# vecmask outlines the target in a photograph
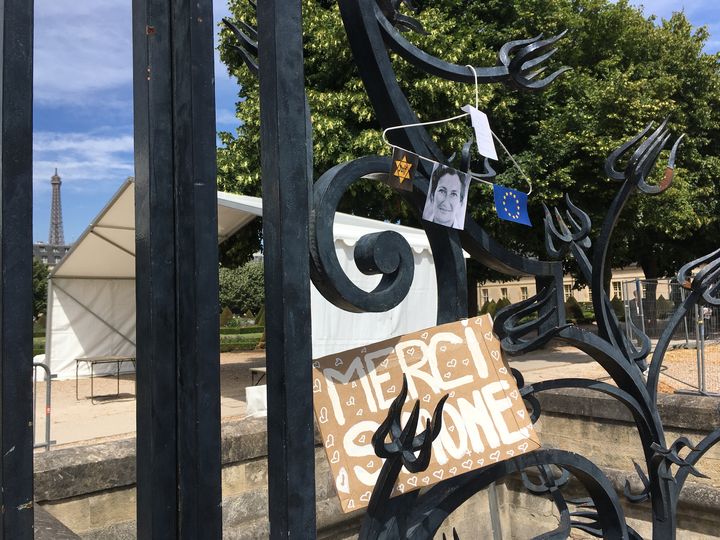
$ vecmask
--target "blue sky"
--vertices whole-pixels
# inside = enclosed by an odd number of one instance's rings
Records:
[[[34,240],[46,241],[48,236],[50,205],[50,179],[56,167],[63,181],[62,192],[63,214],[66,242],[74,241],[127,177],[133,175],[131,4],[130,0],[37,0],[35,8],[34,157]],[[672,12],[683,9],[694,26],[708,25],[711,35],[708,52],[720,51],[720,4],[713,0],[697,0],[682,2],[675,0],[631,1],[644,7],[645,14],[668,18]],[[237,88],[216,55],[216,114],[218,130],[232,131],[238,126],[234,116]],[[213,0],[215,22],[228,14],[225,0]]]

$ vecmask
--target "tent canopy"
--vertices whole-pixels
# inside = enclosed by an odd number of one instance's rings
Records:
[[[80,237],[71,250],[50,274],[46,350],[46,361],[60,378],[75,376],[75,359],[82,356],[135,355],[135,231],[134,182],[128,179]],[[401,304],[389,312],[359,314],[346,312],[328,303],[313,286],[311,296],[314,358],[434,325],[436,312],[436,289],[434,268],[428,240],[421,230],[336,212],[334,223],[335,246],[340,266],[361,289],[370,290],[379,282],[381,276],[366,276],[354,264],[353,246],[363,235],[391,229],[404,236],[413,250],[415,261],[415,278],[409,294]],[[262,214],[262,199],[254,197],[218,192],[218,234],[220,243]]]

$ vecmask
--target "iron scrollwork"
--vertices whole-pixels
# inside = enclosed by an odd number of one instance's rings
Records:
[[[534,424],[542,415],[537,393],[557,388],[579,388],[603,393],[622,403],[632,415],[644,453],[644,465],[634,464],[643,489],[635,494],[627,483],[624,496],[632,503],[651,501],[653,539],[675,539],[679,495],[689,475],[703,476],[695,465],[720,439],[720,428],[696,444],[683,437],[669,443],[657,409],[658,380],[663,358],[675,329],[696,305],[720,306],[720,249],[681,268],[677,279],[682,284],[695,271],[690,293],[671,318],[648,363],[650,340],[638,327],[630,326],[634,340],[628,339],[611,306],[603,283],[612,235],[624,206],[633,194],[652,196],[664,192],[672,183],[676,156],[682,137],[673,140],[662,181],[657,185],[648,184],[648,177],[672,139],[666,121],[653,130],[652,123],[610,154],[604,167],[608,177],[622,184],[609,208],[592,252],[590,217],[566,196],[566,211],[544,208],[545,242],[548,260],[540,261],[510,252],[467,216],[463,232],[422,221],[435,259],[438,288],[438,325],[467,317],[464,251],[487,267],[512,275],[534,275],[541,286],[535,296],[499,311],[493,327],[506,353],[517,355],[541,347],[554,337],[590,355],[608,372],[613,384],[587,379],[567,378],[526,385],[520,372],[512,370]],[[372,440],[377,455],[385,459],[361,532],[361,539],[431,539],[447,517],[473,495],[508,475],[519,474],[530,492],[550,495],[561,517],[558,528],[537,538],[567,538],[573,527],[603,538],[641,538],[626,522],[618,494],[603,471],[582,455],[555,449],[543,449],[447,479],[429,489],[390,496],[400,470],[422,471],[428,466],[432,443],[442,424],[442,401],[421,433],[417,434],[418,402],[404,426],[399,422],[406,395],[406,385]],[[330,169],[314,184],[311,220],[311,276],[316,287],[330,301],[349,311],[386,311],[398,305],[406,295],[413,280],[412,250],[401,236],[389,231],[364,237],[357,244],[354,257],[361,272],[382,275],[379,285],[371,292],[360,290],[341,269],[335,255],[332,226],[338,203],[351,183],[361,178],[376,178],[390,170],[389,157],[366,156]],[[425,32],[421,22],[400,12],[401,4],[413,8],[409,0],[337,0],[357,67],[382,128],[417,123],[417,117],[398,84],[390,59],[391,51],[428,73],[458,82],[475,83],[468,67],[448,63],[421,50],[406,39],[401,32]],[[561,68],[544,77],[544,63],[550,59],[562,34],[547,39],[535,38],[509,42],[500,49],[498,66],[475,68],[480,83],[502,82],[524,91],[543,90],[568,68]],[[591,287],[599,333],[593,334],[566,322],[562,291],[562,260],[571,256]],[[392,143],[440,162],[449,162],[422,127],[395,130],[389,136]],[[256,30],[243,22],[239,27],[228,23],[239,41],[239,50],[250,70],[257,71]],[[412,193],[397,191],[419,215],[422,211],[430,171],[421,164]],[[587,491],[588,499],[566,499],[561,490],[570,475]],[[537,471],[539,483],[530,481],[527,470]],[[618,171],[619,161],[628,158],[625,167]],[[467,169],[469,162],[465,155],[461,167]]]

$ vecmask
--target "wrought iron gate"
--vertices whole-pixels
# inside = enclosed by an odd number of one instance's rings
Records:
[[[215,149],[211,0],[133,0],[137,252],[138,358],[138,537],[143,538],[221,538],[221,523]],[[262,0],[257,7],[258,41],[242,39],[246,54],[260,66],[268,382],[269,511],[272,538],[315,537],[314,451],[309,314],[309,278],[333,303],[354,311],[385,311],[402,301],[413,275],[400,238],[386,232],[361,239],[357,262],[365,271],[383,274],[379,287],[370,293],[357,290],[332,260],[332,219],[341,196],[354,180],[390,169],[387,157],[366,156],[330,170],[312,185],[311,127],[304,93],[301,0]],[[719,306],[720,249],[679,269],[679,282],[696,270],[687,298],[676,308],[649,361],[648,337],[634,326],[629,340],[614,313],[603,285],[608,249],[618,215],[632,194],[656,195],[669,187],[679,140],[674,141],[663,185],[649,186],[645,179],[671,138],[664,124],[653,132],[650,126],[608,156],[606,173],[621,184],[591,254],[590,218],[567,198],[567,213],[545,211],[547,261],[536,261],[508,251],[469,218],[463,232],[424,222],[435,260],[439,295],[437,319],[440,324],[468,316],[463,249],[480,262],[499,271],[537,276],[539,295],[499,312],[494,325],[507,353],[522,354],[556,337],[588,353],[603,365],[617,386],[581,379],[566,379],[525,386],[520,372],[514,373],[535,422],[541,413],[535,393],[552,388],[577,387],[603,392],[621,401],[632,412],[644,450],[643,492],[628,495],[629,500],[652,502],[654,538],[674,538],[679,493],[698,461],[720,438],[719,429],[694,446],[685,438],[668,442],[655,404],[661,363],[674,329],[695,305]],[[2,485],[1,538],[32,539],[31,239],[32,103],[32,0],[2,0],[2,57],[0,243],[0,481]],[[499,478],[526,468],[537,468],[562,517],[560,527],[550,535],[564,538],[574,526],[606,538],[629,538],[638,536],[627,526],[617,494],[601,470],[581,455],[544,449],[441,482],[426,493],[387,498],[400,466],[421,468],[433,429],[416,435],[414,424],[400,425],[400,400],[386,423],[393,444],[384,445],[386,432],[379,432],[376,453],[387,458],[361,533],[363,538],[431,538],[444,519],[471,495]],[[470,70],[427,55],[410,44],[396,29],[414,22],[398,11],[399,1],[342,0],[338,1],[356,61],[380,123],[386,128],[417,121],[396,80],[389,59],[389,49],[435,75],[470,84],[475,78]],[[481,82],[504,82],[523,90],[539,90],[551,83],[563,70],[541,79],[537,71],[560,36],[507,43],[499,52],[500,64],[475,70]],[[591,286],[600,335],[592,335],[564,322],[561,259],[573,256]],[[441,162],[446,160],[424,130],[415,128],[393,131],[392,142]],[[577,477],[590,496],[574,513],[549,468],[552,464]],[[398,194],[420,210],[430,170],[425,168],[412,193]],[[615,168],[623,155],[631,156],[623,172]]]

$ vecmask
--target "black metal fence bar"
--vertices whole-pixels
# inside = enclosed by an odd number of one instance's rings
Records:
[[[138,539],[221,539],[220,412],[217,259],[217,215],[215,165],[215,125],[213,67],[213,24],[211,0],[133,0],[134,95],[135,109],[137,346],[137,417]]]
[[[263,205],[266,305],[267,361],[269,497],[270,538],[315,538],[314,440],[312,404],[309,257],[310,153],[309,122],[304,93],[301,0],[265,0],[258,3],[259,52]]]
[[[33,431],[32,408],[32,133],[32,76],[33,0],[0,0],[0,41],[2,64],[0,68],[0,123],[1,127],[0,142],[0,418],[0,487],[2,510],[0,514],[0,538],[20,540],[33,538]]]

